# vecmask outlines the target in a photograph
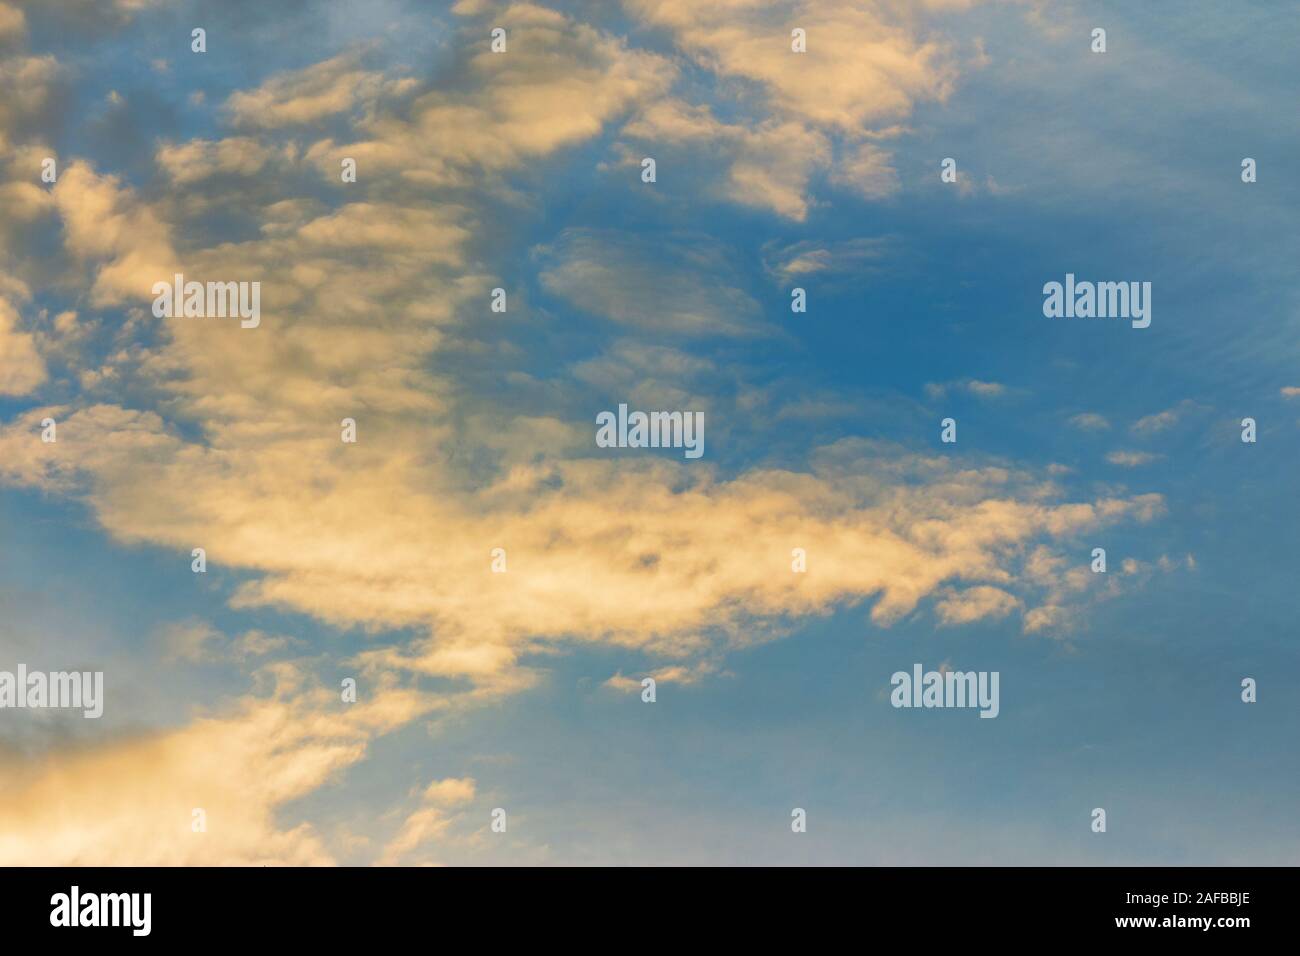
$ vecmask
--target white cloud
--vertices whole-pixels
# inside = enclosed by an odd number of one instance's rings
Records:
[[[1095,413],[1079,413],[1069,419],[1069,423],[1076,428],[1086,431],[1102,431],[1110,428],[1110,422],[1104,417]]]
[[[926,383],[925,388],[928,397],[933,401],[941,400],[949,394],[955,392],[964,393],[977,398],[986,399],[1006,397],[1011,391],[1005,384],[974,379],[962,379],[943,383]]]
[[[1138,435],[1150,435],[1166,430],[1178,422],[1179,418],[1179,412],[1173,408],[1158,413],[1142,417],[1131,426],[1131,431]]]
[[[1138,451],[1116,450],[1106,454],[1106,460],[1112,464],[1123,467],[1137,467],[1149,464],[1157,460],[1160,456],[1150,453]]]

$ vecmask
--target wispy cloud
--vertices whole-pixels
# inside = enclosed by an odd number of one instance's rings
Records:
[[[1069,419],[1069,423],[1076,428],[1086,431],[1102,431],[1110,428],[1110,422],[1103,416],[1096,413],[1081,413],[1073,416]]]
[[[646,330],[691,334],[735,335],[759,330],[759,304],[740,288],[724,250],[712,242],[681,237],[669,248],[657,248],[647,240],[610,230],[567,230],[552,243],[535,250],[542,286],[584,312],[608,318],[618,323]]]
[[[851,277],[860,282],[865,281],[889,253],[890,244],[888,239],[863,237],[839,242],[827,242],[819,240],[806,240],[786,245],[771,242],[764,250],[764,268],[777,281],[785,286],[807,277],[841,279]]]
[[[1112,464],[1123,467],[1139,467],[1152,463],[1161,457],[1156,454],[1142,451],[1120,450],[1110,451],[1106,456],[1106,460]]]
[[[963,379],[941,383],[926,383],[925,388],[927,396],[933,401],[941,400],[950,394],[959,393],[982,399],[989,399],[1005,397],[1011,393],[1011,389],[1001,383],[971,379]]]
[[[1171,409],[1162,412],[1140,418],[1130,427],[1132,432],[1139,435],[1151,435],[1165,430],[1176,424],[1179,419],[1179,415],[1177,411]]]

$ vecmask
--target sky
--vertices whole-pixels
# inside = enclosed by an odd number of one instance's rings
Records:
[[[1296,20],[1283,5],[944,0],[505,2],[0,1],[0,671],[103,672],[104,712],[0,707],[0,865],[1295,865],[1300,858],[1294,477],[1300,462],[1300,301],[1294,281]],[[618,409],[702,414],[704,454],[598,443],[597,416]],[[1044,285],[1081,281],[1150,283],[1148,328],[1122,318],[1049,318]],[[893,674],[928,671],[999,674],[999,709],[894,707]],[[154,283],[186,280],[259,283],[259,320],[159,314]]]

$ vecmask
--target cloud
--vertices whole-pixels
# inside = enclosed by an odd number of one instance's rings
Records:
[[[42,125],[45,119],[57,82],[66,75],[52,55],[32,56],[17,54],[0,56],[0,154],[12,147],[12,140],[16,135]]]
[[[288,650],[300,643],[297,639],[281,635],[273,635],[257,629],[250,630],[230,639],[207,622],[191,620],[170,624],[160,634],[167,659],[192,663],[244,663],[252,659]]]
[[[891,152],[874,143],[866,142],[843,147],[833,165],[830,181],[868,200],[879,200],[896,193],[900,188],[898,173],[894,167]]]
[[[642,21],[670,31],[681,49],[718,77],[753,82],[763,89],[772,108],[808,119],[815,125],[848,133],[859,133],[871,123],[896,120],[909,114],[916,101],[945,99],[953,87],[957,72],[949,50],[939,41],[920,38],[921,23],[896,4],[834,0],[803,4],[793,10],[788,4],[759,2],[700,4],[684,0],[629,0],[626,7]],[[790,33],[795,26],[807,30],[808,53],[799,55],[791,52]]]
[[[829,182],[874,201],[898,190],[898,178],[889,152],[878,141],[900,134],[899,121],[908,117],[919,102],[944,101],[954,88],[962,61],[950,44],[931,35],[922,9],[888,2],[821,0],[794,5],[772,2],[702,4],[681,0],[630,0],[624,6],[643,23],[668,32],[676,46],[701,70],[711,72],[719,89],[744,104],[747,112],[739,123],[719,122],[707,106],[678,100],[650,104],[624,133],[654,144],[687,143],[710,159],[720,156],[727,173],[723,186],[713,190],[738,203],[765,207],[788,219],[804,221],[812,204],[808,188],[814,174],[829,170]],[[791,30],[797,27],[806,31],[807,53],[791,52]],[[972,58],[967,65],[979,66],[982,58]]]
[[[1173,408],[1156,414],[1145,416],[1137,420],[1131,427],[1132,432],[1139,435],[1151,435],[1165,430],[1177,423],[1179,419],[1179,412]]]
[[[318,436],[249,434],[242,444],[197,448],[169,433],[156,416],[103,406],[61,417],[59,444],[46,446],[34,437],[39,408],[0,433],[4,479],[83,495],[105,528],[121,539],[184,549],[203,542],[213,563],[255,572],[233,597],[238,607],[274,606],[308,613],[331,625],[426,629],[429,637],[359,655],[363,667],[401,669],[465,680],[485,694],[509,693],[535,679],[520,658],[547,643],[596,640],[681,660],[760,639],[785,617],[825,613],[836,606],[873,598],[872,619],[886,626],[945,584],[961,581],[1014,586],[1016,550],[1041,539],[1071,535],[1119,521],[1148,521],[1163,507],[1157,495],[1049,504],[1050,485],[1000,467],[974,468],[897,449],[846,441],[821,451],[811,472],[760,469],[725,480],[664,459],[547,459],[506,486],[456,493],[428,458],[398,454],[399,442],[371,433],[355,446],[342,446],[328,422]],[[491,574],[487,555],[494,546],[508,550],[509,573]],[[809,573],[789,572],[792,547],[808,549]]]
[[[1010,394],[1010,389],[1001,383],[982,381],[974,379],[964,379],[941,383],[926,383],[925,388],[928,397],[934,402],[942,399],[952,392],[962,392],[974,397],[982,399],[1000,398]]]
[[[36,347],[34,335],[18,328],[19,317],[16,309],[8,300],[0,295],[0,395],[25,395],[32,392],[45,382],[47,375],[46,366]]]
[[[336,861],[322,834],[307,822],[277,822],[286,805],[338,776],[365,756],[370,740],[436,708],[435,700],[393,687],[370,703],[344,704],[330,691],[305,689],[301,674],[283,667],[272,673],[277,685],[269,697],[239,699],[223,714],[201,717],[181,728],[102,742],[94,748],[26,760],[8,759],[0,762],[0,865],[106,865],[201,866],[318,865]],[[206,814],[206,833],[192,830],[193,810],[199,808]]]
[[[535,250],[542,287],[587,313],[607,317],[615,322],[640,329],[689,334],[736,335],[756,331],[760,309],[756,301],[740,289],[733,268],[720,247],[709,241],[680,237],[670,245],[610,230],[568,229],[551,243]]]
[[[1047,631],[1063,631],[1069,629],[1077,618],[1077,609],[1062,606],[1055,604],[1047,604],[1028,610],[1025,615],[1023,629],[1025,633],[1032,634]]]
[[[1104,417],[1095,413],[1079,413],[1069,419],[1069,423],[1076,428],[1086,431],[1102,431],[1110,428],[1110,422]]]
[[[643,688],[642,682],[646,677],[653,678],[657,684],[669,684],[690,685],[717,674],[718,668],[711,661],[701,661],[686,665],[671,665],[652,669],[639,677],[625,676],[621,670],[606,680],[602,686],[621,692],[641,692]]]
[[[769,243],[764,249],[764,267],[768,274],[783,285],[791,285],[805,277],[866,279],[888,252],[889,244],[887,239],[865,237],[838,242],[826,242],[818,240],[804,240],[789,244]]]
[[[26,32],[26,23],[23,11],[9,3],[0,3],[0,40],[7,40],[24,36]]]
[[[382,72],[361,69],[364,51],[354,50],[317,63],[309,67],[275,76],[256,89],[233,93],[227,100],[225,106],[235,124],[244,127],[280,128],[313,123],[360,106],[372,107],[381,96],[396,96],[413,88],[415,80],[400,78],[386,79]]]
[[[332,180],[337,179],[340,156],[356,158],[360,177],[391,173],[424,188],[474,185],[477,175],[495,175],[595,137],[606,124],[665,91],[677,72],[671,61],[654,54],[630,49],[624,40],[529,3],[510,7],[509,54],[495,55],[482,43],[463,65],[458,88],[417,91],[407,111],[377,110],[356,123],[359,137],[342,143],[328,138],[314,143],[305,154]]]
[[[174,660],[197,661],[216,659],[218,646],[224,642],[224,636],[207,622],[197,621],[176,622],[168,626],[161,635],[167,657]]]
[[[572,368],[574,378],[590,385],[604,395],[624,399],[636,407],[693,409],[708,403],[706,395],[716,383],[717,368],[711,361],[674,348],[620,339],[599,356],[576,363]],[[590,437],[583,433],[575,443],[576,447],[585,448]]]
[[[1157,460],[1160,456],[1150,453],[1137,451],[1117,450],[1110,452],[1106,455],[1106,460],[1112,464],[1123,467],[1137,467],[1149,464]]]
[[[391,866],[399,864],[407,855],[421,846],[442,837],[447,831],[452,821],[444,811],[436,807],[422,807],[409,815],[405,820],[400,830],[386,845],[383,853],[376,862],[381,866]]]
[[[444,806],[450,806],[470,801],[475,797],[476,782],[474,778],[450,778],[434,781],[428,785],[423,794],[423,799],[428,802]]]
[[[797,221],[804,221],[811,206],[807,194],[810,178],[830,165],[833,147],[827,137],[802,123],[772,118],[753,123],[725,123],[715,118],[709,106],[693,106],[676,98],[647,105],[622,131],[624,136],[638,142],[639,150],[623,145],[620,154],[624,166],[639,166],[643,156],[650,155],[665,166],[662,175],[666,180],[675,168],[692,168],[692,179],[702,179],[713,194],[739,204],[763,208]],[[682,155],[679,162],[669,161],[671,147],[687,147],[704,158],[704,163],[691,163],[689,155]],[[713,166],[726,174],[711,173]]]
[[[476,790],[476,781],[472,778],[450,778],[431,782],[422,794],[422,806],[409,814],[398,831],[387,843],[377,861],[378,865],[393,865],[403,862],[413,851],[445,836],[456,818],[448,808],[473,801]]]
[[[169,227],[148,204],[137,201],[118,176],[98,174],[85,163],[75,160],[63,169],[52,193],[64,230],[64,247],[71,255],[95,270],[90,300],[97,305],[111,305],[150,300],[152,283],[173,275],[177,261]]]
[[[1021,600],[997,587],[985,585],[960,590],[936,602],[936,612],[944,625],[957,625],[970,623],[978,620],[1003,618],[1023,605]]]
[[[247,137],[232,137],[219,140],[193,140],[179,144],[161,143],[157,149],[156,159],[170,180],[180,186],[187,186],[217,175],[227,175],[247,177],[256,175],[269,163],[279,160],[290,160],[294,157],[291,148],[278,150]]]

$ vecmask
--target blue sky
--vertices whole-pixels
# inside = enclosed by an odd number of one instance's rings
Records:
[[[106,715],[0,711],[1,822],[0,861],[21,863],[1288,864],[1298,859],[1294,591],[1300,403],[1290,166],[1296,24],[1278,8],[1201,5],[1177,17],[1125,4],[981,3],[527,5],[158,3],[0,5],[8,110],[0,113],[0,279],[0,666],[105,671]],[[150,284],[173,273],[263,282],[263,325],[150,317]],[[914,665],[1001,673],[1000,715],[890,707],[890,674]],[[595,447],[594,415],[619,405],[705,413],[705,455]],[[1043,283],[1078,278],[1152,283],[1152,325],[1043,316]],[[342,416],[358,419],[358,445],[336,441]],[[339,182],[339,157],[358,156],[358,182]],[[38,441],[46,414],[60,421],[57,448]],[[809,550],[804,579],[788,572],[791,547]],[[789,52],[789,29],[804,23],[809,53]],[[494,546],[511,555],[506,575],[486,571]],[[486,51],[494,25],[509,31],[504,55]],[[40,183],[43,156],[58,157],[59,182]],[[1093,547],[1107,548],[1107,575],[1087,571]],[[189,548],[202,546],[210,571],[191,574]],[[339,700],[339,680],[358,679],[358,703]],[[656,157],[657,182],[640,182],[640,157]],[[486,307],[494,287],[508,290],[506,315]],[[790,312],[791,287],[807,289],[808,312]],[[189,52],[194,26],[206,27],[208,53]],[[655,704],[639,698],[644,675],[659,678]],[[791,808],[807,809],[808,832],[791,833]],[[1242,678],[1258,680],[1258,703],[1241,702]],[[1107,29],[1107,52],[1089,51],[1092,28]],[[1241,182],[1242,157],[1258,161],[1258,182]],[[940,442],[940,419],[952,416],[959,441]],[[1107,809],[1107,833],[1089,829],[1092,808]],[[958,182],[940,181],[943,158],[957,159]],[[489,829],[495,807],[509,812],[507,833]]]

